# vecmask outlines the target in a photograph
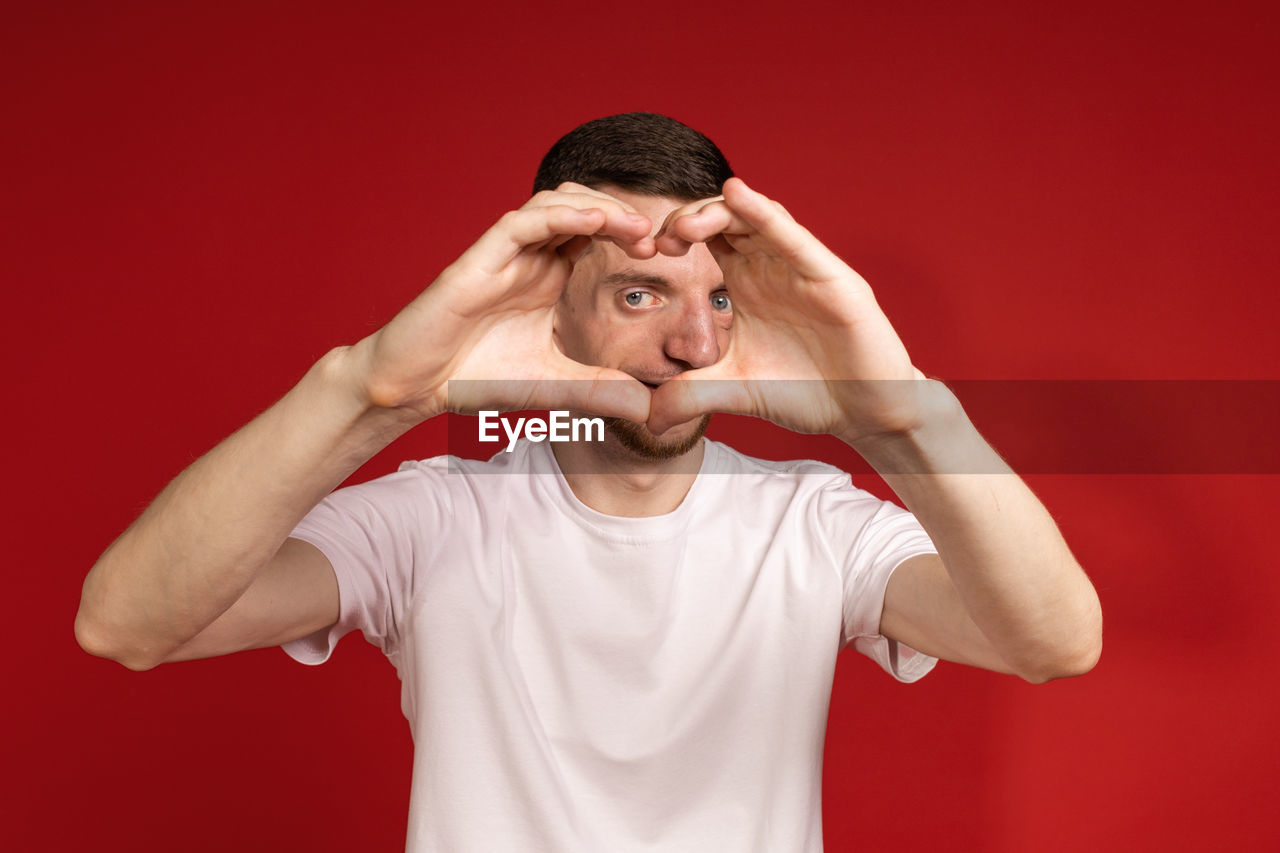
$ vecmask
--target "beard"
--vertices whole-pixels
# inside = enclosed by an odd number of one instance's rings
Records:
[[[636,456],[646,460],[654,461],[672,459],[682,456],[696,447],[707,429],[711,416],[703,415],[699,419],[692,431],[686,435],[663,439],[655,435],[643,424],[620,418],[612,417],[604,418],[606,431],[617,439],[621,446]]]

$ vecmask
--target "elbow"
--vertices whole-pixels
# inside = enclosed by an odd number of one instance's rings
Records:
[[[74,630],[77,643],[87,653],[94,656],[115,661],[130,670],[140,672],[154,668],[160,661],[127,648],[121,644],[112,641],[111,633],[88,615],[82,606],[76,617]]]
[[[109,586],[102,581],[103,565],[107,558],[105,554],[90,572],[83,586],[74,624],[75,639],[82,650],[93,656],[115,661],[132,671],[145,671],[153,668],[164,661],[164,655],[155,655],[155,647],[146,644],[146,636],[130,625],[124,615],[125,608],[112,604],[119,597],[110,595]]]
[[[1063,654],[1047,659],[1027,668],[1018,674],[1027,682],[1038,685],[1061,679],[1077,677],[1087,674],[1096,666],[1101,654],[1101,641],[1100,636],[1097,642],[1069,654]]]
[[[1085,626],[1075,631],[1070,642],[1061,643],[1050,652],[1040,656],[1018,674],[1025,680],[1033,684],[1041,684],[1060,679],[1077,677],[1089,673],[1098,664],[1103,646],[1100,609]]]

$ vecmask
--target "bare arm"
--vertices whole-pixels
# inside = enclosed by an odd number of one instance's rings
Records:
[[[733,336],[727,356],[714,366],[684,373],[655,392],[650,428],[656,432],[707,410],[759,415],[795,431],[836,435],[860,452],[882,475],[938,545],[939,555],[909,559],[891,577],[882,614],[882,634],[937,656],[1018,675],[1034,683],[1089,670],[1101,647],[1101,618],[1097,595],[1043,506],[977,433],[949,390],[918,372],[867,283],[779,206],[735,178],[725,183],[723,199],[696,202],[670,214],[657,240],[662,251],[672,255],[704,241],[721,266],[734,306]]]
[[[89,652],[115,659],[133,669],[146,669],[167,659],[237,603],[274,558],[274,575],[309,579],[305,591],[279,609],[280,628],[299,637],[336,620],[336,587],[325,597],[327,564],[280,547],[292,529],[310,509],[360,465],[417,421],[411,411],[374,407],[363,390],[354,363],[360,356],[353,347],[331,351],[280,401],[200,459],[170,483],[140,517],[108,548],[86,578],[76,625],[77,640]]]
[[[1097,594],[1041,502],[976,432],[952,394],[939,383],[929,382],[926,396],[934,401],[920,429],[851,443],[879,472],[926,529],[940,554],[909,559],[893,573],[887,588],[881,622],[881,633],[931,655],[1019,676],[1034,683],[1082,674],[1092,669],[1101,652],[1101,611]]]
[[[357,344],[327,353],[280,401],[184,471],[106,551],[85,578],[75,635],[84,649],[142,670],[165,661],[207,656],[291,640],[331,625],[338,617],[337,585],[327,560],[314,547],[286,538],[303,516],[360,465],[413,425],[449,409],[563,407],[643,421],[648,416],[649,391],[624,373],[576,364],[557,350],[551,334],[553,309],[577,256],[592,239],[611,239],[635,257],[651,257],[655,251],[648,221],[608,195],[568,184],[559,191],[543,193],[504,217],[384,328]],[[449,400],[449,380],[495,380],[505,382],[467,384],[490,396],[485,399]],[[538,383],[543,378],[616,381]]]

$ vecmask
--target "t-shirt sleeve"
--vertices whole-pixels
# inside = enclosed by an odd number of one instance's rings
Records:
[[[842,578],[843,608],[842,647],[851,644],[861,653],[873,659],[892,676],[903,682],[917,681],[937,664],[937,659],[882,635],[879,626],[888,581],[894,570],[910,557],[937,552],[928,535],[913,515],[901,508],[854,487],[846,479],[821,490],[817,503]]]
[[[397,651],[413,598],[415,567],[429,561],[432,546],[444,528],[439,522],[448,509],[438,497],[433,499],[421,469],[407,469],[379,479],[335,491],[312,510],[295,528],[290,537],[308,542],[320,550],[331,563],[338,583],[340,604],[338,621],[331,627],[282,646],[292,658],[310,665],[327,661],[338,641],[353,629],[361,631],[367,640],[391,656]]]

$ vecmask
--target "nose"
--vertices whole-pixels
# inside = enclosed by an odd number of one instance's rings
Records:
[[[676,317],[666,336],[664,350],[668,358],[680,363],[684,369],[693,369],[710,366],[718,361],[722,355],[715,311],[708,300],[699,300],[699,304],[689,306]]]

